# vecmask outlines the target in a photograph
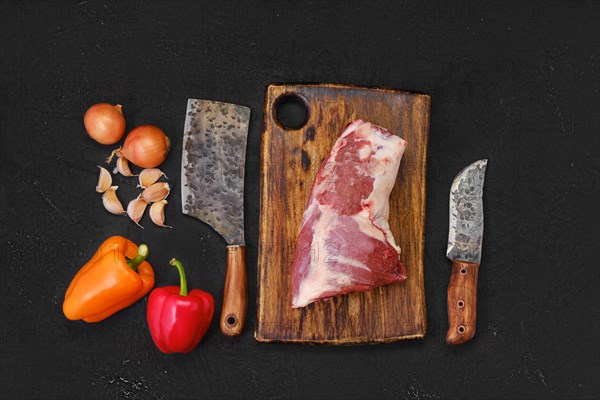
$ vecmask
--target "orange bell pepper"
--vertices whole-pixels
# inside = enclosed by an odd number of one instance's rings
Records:
[[[134,303],[146,295],[154,285],[154,272],[151,266],[145,259],[148,254],[148,247],[143,244],[139,246],[124,237],[114,236],[107,239],[100,247],[93,258],[84,265],[76,275],[67,289],[63,306],[64,315],[71,320],[83,320],[87,322],[97,322],[105,319]]]

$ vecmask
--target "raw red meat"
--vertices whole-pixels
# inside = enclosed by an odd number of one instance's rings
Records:
[[[346,127],[336,142],[330,154],[318,171],[303,218],[292,267],[292,308],[303,307],[318,300],[353,291],[366,291],[378,286],[407,279],[405,267],[399,260],[400,248],[396,244],[389,227],[389,195],[393,188],[402,156],[406,147],[406,141],[382,128],[360,120],[355,120]]]

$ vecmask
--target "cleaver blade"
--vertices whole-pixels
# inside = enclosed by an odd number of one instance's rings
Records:
[[[222,333],[228,336],[238,336],[243,328],[247,306],[247,282],[245,261],[244,212],[244,177],[246,148],[250,115],[250,109],[244,106],[216,101],[195,99],[188,99],[186,118],[184,127],[181,176],[182,212],[209,225],[227,241],[227,270],[220,324]]]

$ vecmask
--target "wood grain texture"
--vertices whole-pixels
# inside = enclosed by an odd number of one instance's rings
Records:
[[[256,340],[263,342],[288,342],[334,344],[353,344],[387,342],[412,338],[422,338],[426,331],[426,314],[423,281],[426,157],[429,126],[430,99],[428,95],[389,89],[334,85],[287,85],[275,84],[267,86],[264,110],[264,128],[261,151],[261,202],[259,240],[257,317]],[[291,309],[291,265],[303,214],[316,173],[344,127],[357,118],[382,126],[406,139],[408,144],[390,200],[390,222],[392,233],[402,249],[401,260],[407,267],[408,279],[402,283],[383,286],[368,292],[355,292],[315,303],[299,309]],[[275,106],[278,99],[287,94],[297,95],[306,101],[310,113],[305,126],[297,130],[285,130],[275,119]]]
[[[460,261],[453,261],[452,271],[448,288],[447,299],[448,317],[449,325],[446,337],[447,343],[453,345],[461,344],[472,339],[475,333],[476,327],[477,285],[479,264]]]
[[[227,246],[227,270],[224,288],[223,303],[221,314],[220,323],[221,332],[225,335],[230,336],[237,336],[242,332],[245,322],[247,310],[248,297],[247,290],[247,276],[245,256],[245,247],[241,246]]]

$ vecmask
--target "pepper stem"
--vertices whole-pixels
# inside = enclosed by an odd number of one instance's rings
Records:
[[[145,244],[141,244],[138,248],[138,252],[136,256],[132,259],[126,261],[129,267],[135,271],[137,271],[138,266],[146,259],[149,253],[149,249],[147,245]]]
[[[171,265],[175,266],[178,270],[180,277],[180,295],[183,296],[187,296],[188,294],[187,281],[183,265],[182,264],[178,259],[173,258],[170,262]]]

